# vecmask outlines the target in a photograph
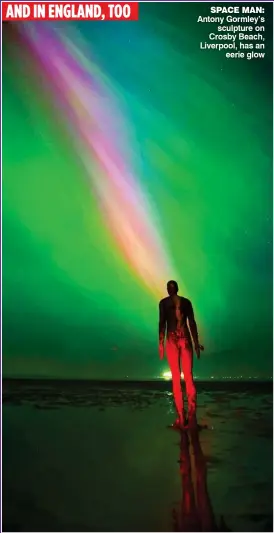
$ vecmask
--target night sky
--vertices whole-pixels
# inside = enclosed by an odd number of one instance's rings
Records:
[[[203,378],[211,376],[272,376],[272,29],[272,5],[263,4],[270,24],[266,30],[267,56],[265,60],[227,60],[221,52],[199,50],[199,43],[208,34],[208,25],[197,24],[198,15],[208,16],[208,4],[141,4],[139,22],[29,23],[3,26],[3,369],[5,376],[37,376],[71,378],[151,378],[161,374],[168,367],[158,359],[158,302],[165,294],[166,280],[177,279],[181,294],[192,300],[202,341],[206,348],[201,360],[195,364],[195,374]]]

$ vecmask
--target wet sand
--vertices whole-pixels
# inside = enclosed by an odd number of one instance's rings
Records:
[[[272,492],[273,453],[272,442],[272,385],[216,383],[198,384],[199,398],[198,418],[200,423],[209,427],[199,432],[181,434],[167,428],[174,418],[170,383],[126,383],[19,381],[10,380],[3,382],[3,531],[245,531],[273,531]]]

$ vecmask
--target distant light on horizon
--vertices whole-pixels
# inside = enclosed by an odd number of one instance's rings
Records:
[[[172,379],[172,375],[170,371],[167,371],[163,373],[162,376],[165,380],[170,380]],[[182,371],[181,376],[181,378],[184,379],[184,375]]]
[[[206,376],[194,375],[194,380],[203,381],[208,381],[213,380],[220,381],[225,380],[232,381],[241,380],[245,381],[249,379],[252,380],[262,380],[262,381],[271,379],[272,381],[273,377],[271,376],[245,376],[241,375],[231,376],[209,375]],[[163,379],[167,381],[172,379],[172,375],[170,371],[166,371],[161,374],[162,375],[155,376],[156,379]],[[184,375],[182,371],[181,376],[181,378],[184,379]]]

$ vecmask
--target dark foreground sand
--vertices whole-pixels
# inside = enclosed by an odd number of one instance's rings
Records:
[[[210,427],[197,434],[182,435],[166,427],[173,421],[170,384],[119,384],[51,382],[21,382],[6,381],[3,385],[3,531],[148,531],[272,531],[272,393],[269,386],[221,385],[199,385],[199,420]]]

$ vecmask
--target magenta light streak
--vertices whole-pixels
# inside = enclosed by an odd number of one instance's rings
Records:
[[[26,24],[25,35],[42,64],[55,89],[55,95],[68,115],[70,129],[73,134],[77,152],[87,171],[92,189],[96,194],[109,229],[122,253],[132,269],[149,289],[158,297],[162,295],[167,278],[177,278],[176,273],[170,261],[166,247],[156,226],[152,207],[136,178],[126,164],[128,143],[123,120],[120,113],[113,106],[114,97],[100,78],[98,68],[85,58],[88,63],[88,70],[71,54],[71,50],[76,49],[79,57],[82,53],[67,37],[39,23],[39,26]],[[123,146],[123,153],[118,145]],[[119,135],[119,144],[116,140]]]

